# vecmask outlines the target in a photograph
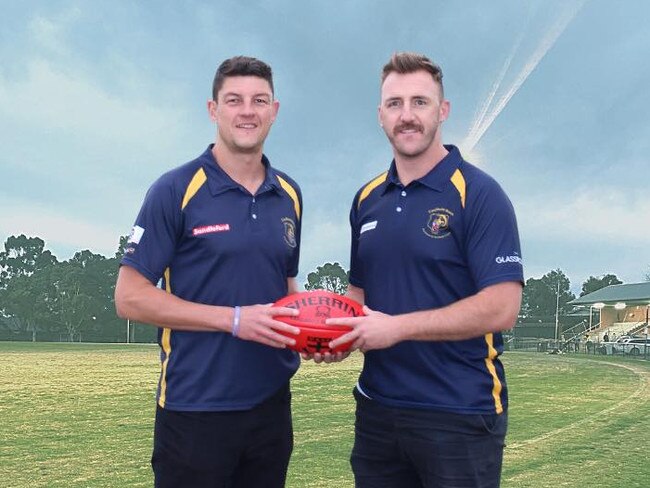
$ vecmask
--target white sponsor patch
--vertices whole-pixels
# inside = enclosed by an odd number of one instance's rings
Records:
[[[224,224],[217,224],[209,225],[193,228],[192,232],[194,236],[202,235],[204,234],[222,232],[231,230],[228,223]]]
[[[145,229],[137,225],[134,225],[132,229],[131,233],[127,242],[130,243],[139,244],[140,241],[145,231]]]
[[[377,226],[378,221],[371,221],[373,222],[368,222],[362,225],[361,229],[360,230],[360,234],[361,234],[367,231],[375,229]]]

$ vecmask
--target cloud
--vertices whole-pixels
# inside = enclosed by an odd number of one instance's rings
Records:
[[[111,257],[117,249],[119,242],[119,236],[124,233],[124,229],[107,227],[104,222],[83,220],[70,215],[54,212],[46,207],[25,202],[8,202],[4,201],[2,205],[3,210],[0,214],[0,235],[6,236],[23,234],[42,238],[46,243],[48,248],[53,250],[59,259],[64,259],[68,257],[59,255],[61,249],[76,251],[86,249]]]
[[[36,15],[29,21],[28,28],[28,32],[31,39],[38,47],[59,55],[68,53],[69,49],[66,34],[68,29],[81,18],[81,10],[75,6],[69,9],[61,11],[55,16],[50,18],[40,15]]]
[[[349,266],[349,257],[350,233],[347,218],[342,216],[340,220],[334,222],[331,215],[326,216],[322,214],[309,216],[309,226],[303,228],[301,247],[300,275],[304,276],[326,262],[339,262],[347,270]]]
[[[22,123],[42,132],[61,131],[81,140],[89,136],[108,142],[118,142],[122,144],[135,144],[170,132],[179,116],[178,109],[171,110],[151,105],[138,100],[121,98],[108,94],[99,83],[86,73],[75,73],[53,65],[43,60],[33,60],[28,63],[26,79],[9,81],[0,77],[0,112],[12,117],[13,123]]]
[[[520,224],[520,234],[530,239],[553,240],[559,242],[608,242],[617,246],[627,246],[650,241],[650,228],[647,224],[647,217],[650,213],[650,197],[645,193],[618,188],[593,187],[577,189],[575,193],[564,196],[558,195],[553,196],[548,192],[542,192],[536,197],[530,197],[521,201],[517,208]]]

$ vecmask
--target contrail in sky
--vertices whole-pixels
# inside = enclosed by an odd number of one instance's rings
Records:
[[[521,30],[520,34],[502,68],[497,78],[483,104],[480,111],[476,116],[466,138],[466,144],[471,141],[474,141],[471,145],[472,148],[478,139],[474,140],[484,122],[485,117],[492,104],[492,102],[506,74],[523,38],[524,33],[526,29],[525,28]]]
[[[484,116],[486,109],[492,101],[518,46],[521,41],[520,37],[505,64],[503,69],[488,98],[489,102],[483,105],[483,110],[472,126],[462,146],[468,152],[472,150],[526,80],[535,69],[546,54],[550,50],[567,27],[588,0],[582,0],[571,9],[565,10],[538,46],[517,76],[512,85],[505,94],[501,96],[495,108],[488,115]]]

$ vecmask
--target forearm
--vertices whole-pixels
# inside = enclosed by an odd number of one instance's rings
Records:
[[[220,331],[231,332],[234,314],[234,308],[228,307],[206,305],[187,301],[166,292],[154,286],[133,269],[123,266],[120,270],[115,293],[116,310],[119,317],[162,327],[168,327],[176,330],[195,331]]]
[[[298,292],[299,290],[297,281],[295,277],[291,278],[287,278],[287,288],[288,289],[287,294],[293,294]]]
[[[395,316],[396,326],[401,332],[404,340],[418,340],[445,341],[464,340],[509,329],[515,325],[521,302],[521,284],[516,282],[507,282],[488,287],[476,294],[442,308],[416,312]]]

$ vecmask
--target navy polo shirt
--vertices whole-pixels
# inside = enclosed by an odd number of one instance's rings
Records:
[[[266,172],[265,180],[254,196],[228,176],[214,159],[211,145],[200,157],[163,175],[150,187],[135,223],[122,263],[135,269],[153,283],[162,282],[162,288],[183,299],[208,305],[235,306],[271,303],[287,294],[287,278],[297,276],[298,268],[302,203],[300,189],[292,179],[271,167],[266,157],[262,159]],[[293,352],[235,338],[224,332],[185,332],[165,328],[159,330],[161,369],[157,398],[159,405],[170,410],[213,411],[250,409],[270,396],[290,379],[299,366],[299,356]]]
[[[366,304],[372,309],[392,315],[443,307],[475,294],[484,287],[507,281],[524,282],[519,239],[513,207],[500,186],[487,174],[464,160],[455,146],[445,146],[449,153],[428,174],[405,187],[399,182],[394,161],[389,170],[361,188],[354,198],[350,216],[352,235],[350,283],[364,290]],[[386,405],[408,408],[436,409],[460,413],[500,413],[507,407],[507,391],[503,367],[498,358],[503,349],[502,334],[495,333],[463,341],[404,341],[386,349],[366,352],[359,385],[364,394]]]

